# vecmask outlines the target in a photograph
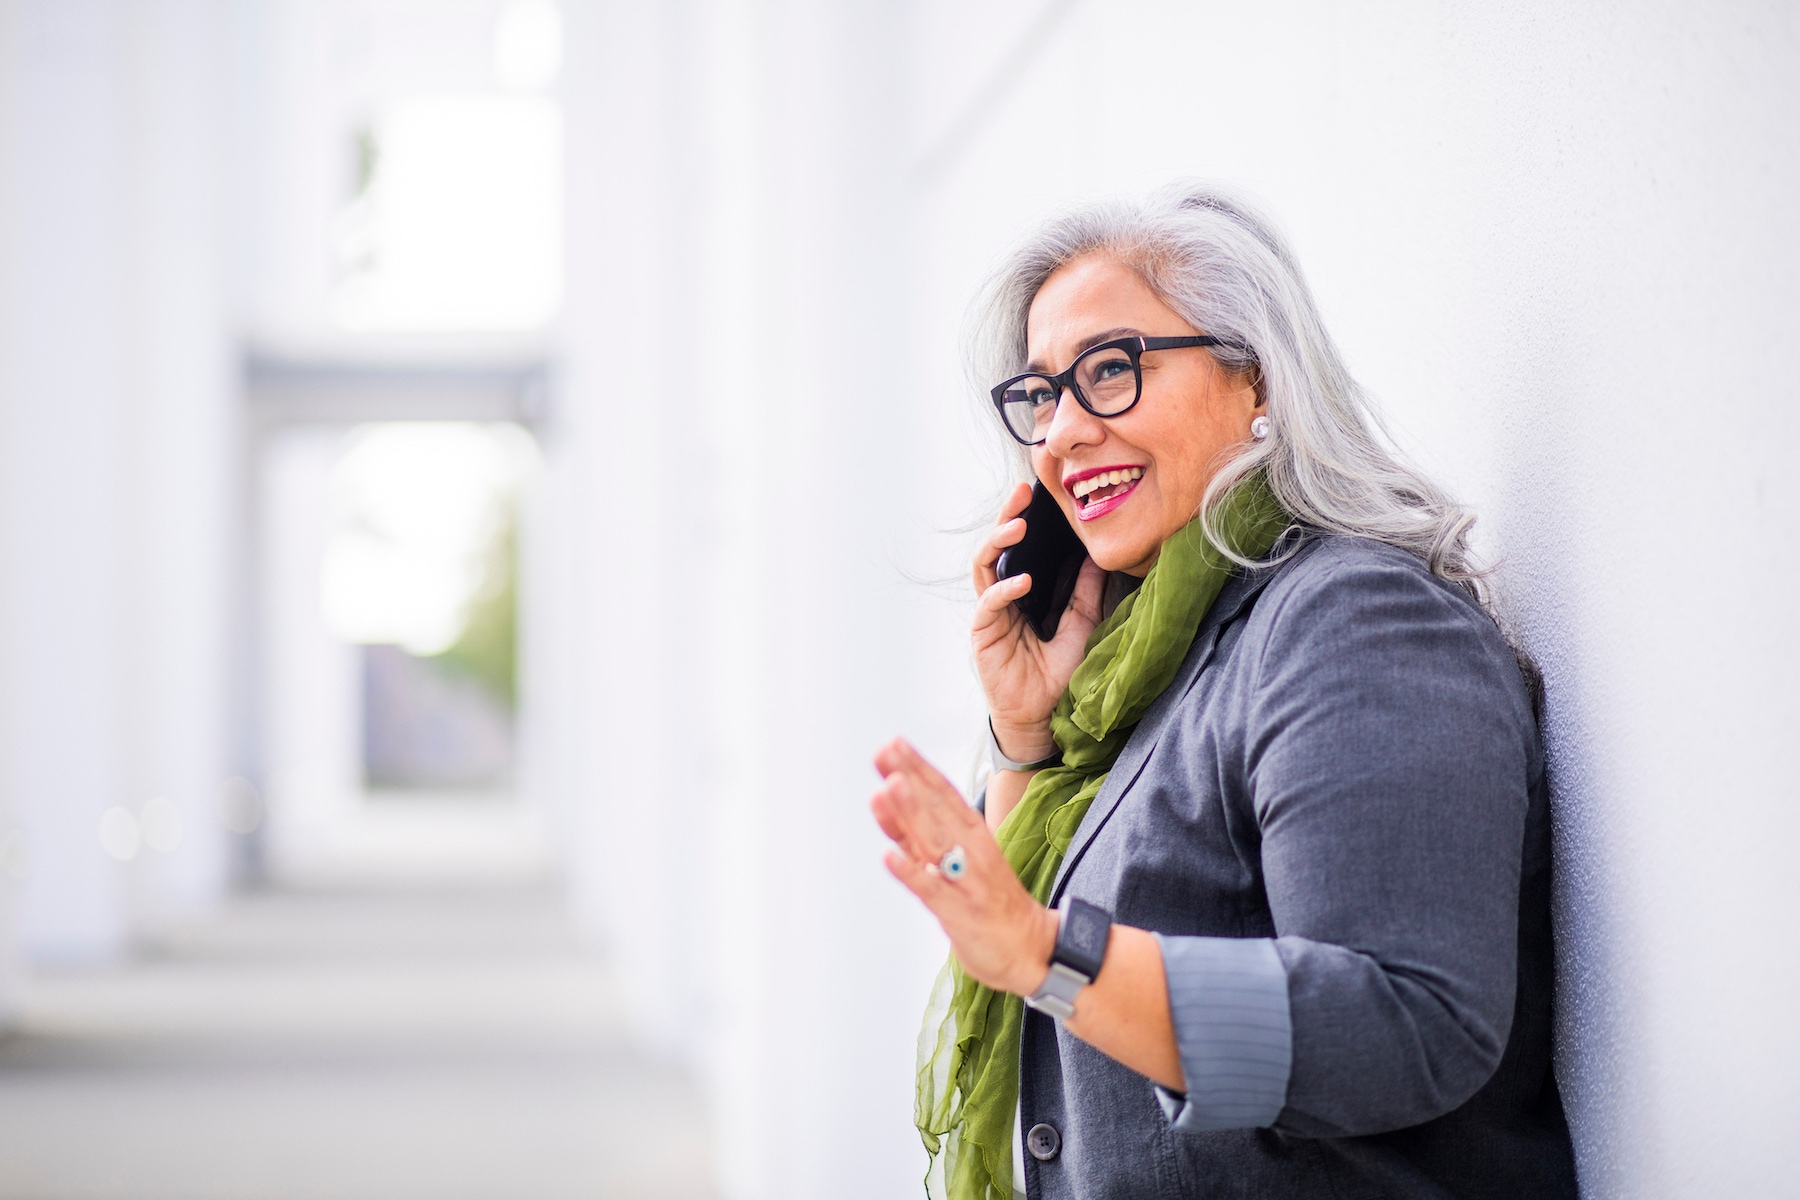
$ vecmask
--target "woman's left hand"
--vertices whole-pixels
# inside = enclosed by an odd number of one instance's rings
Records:
[[[956,788],[903,739],[895,739],[878,752],[873,762],[884,779],[871,799],[871,810],[883,831],[897,844],[884,855],[887,868],[933,912],[951,941],[954,952],[968,975],[991,988],[1029,996],[1043,983],[1056,938],[1057,917],[1027,893],[980,815],[970,808]],[[967,867],[958,879],[949,879],[939,869],[940,858],[955,845],[963,848]]]

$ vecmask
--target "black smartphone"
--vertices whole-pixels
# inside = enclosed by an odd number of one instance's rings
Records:
[[[1030,591],[1014,604],[1042,642],[1053,639],[1061,617],[1072,597],[1087,551],[1059,505],[1040,482],[1034,482],[1030,503],[1022,515],[1028,525],[1022,541],[1002,551],[995,568],[1002,580],[1026,572],[1032,577]]]

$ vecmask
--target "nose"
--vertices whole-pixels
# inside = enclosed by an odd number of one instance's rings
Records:
[[[1076,398],[1071,386],[1065,386],[1057,404],[1044,444],[1049,452],[1059,458],[1067,458],[1070,451],[1079,446],[1099,444],[1106,436],[1103,422],[1085,409]]]

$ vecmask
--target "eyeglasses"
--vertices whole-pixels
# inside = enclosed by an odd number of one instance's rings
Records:
[[[1180,348],[1220,346],[1243,347],[1209,335],[1171,337],[1127,337],[1095,345],[1078,356],[1066,371],[1055,375],[1028,373],[1010,378],[991,389],[992,398],[1010,434],[1023,445],[1034,446],[1044,443],[1064,388],[1071,390],[1081,407],[1098,418],[1116,417],[1132,409],[1142,396],[1141,356],[1144,352]]]

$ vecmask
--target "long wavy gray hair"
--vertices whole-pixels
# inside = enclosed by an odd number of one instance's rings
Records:
[[[1202,501],[1203,528],[1216,547],[1236,560],[1210,523],[1216,500],[1240,478],[1261,468],[1277,498],[1301,524],[1325,531],[1374,539],[1407,550],[1425,561],[1432,572],[1485,600],[1482,570],[1473,562],[1467,536],[1475,518],[1398,453],[1364,390],[1351,376],[1323,324],[1294,255],[1270,223],[1244,202],[1212,187],[1187,185],[1166,190],[1142,201],[1091,203],[1052,220],[1031,234],[1000,266],[977,301],[969,345],[969,366],[984,401],[990,384],[1024,369],[1028,309],[1041,286],[1060,266],[1091,252],[1107,253],[1136,270],[1162,301],[1197,329],[1245,348],[1215,347],[1210,351],[1225,370],[1254,379],[1272,426],[1267,440],[1249,442],[1218,469]],[[1001,437],[1022,452],[1005,432],[990,404],[986,406]]]

